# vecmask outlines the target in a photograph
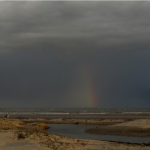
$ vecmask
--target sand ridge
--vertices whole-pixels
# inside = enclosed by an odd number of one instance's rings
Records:
[[[115,126],[126,126],[130,127],[128,126],[133,127],[146,128],[150,128],[150,119],[137,119],[132,121],[120,123],[118,124],[113,125]]]

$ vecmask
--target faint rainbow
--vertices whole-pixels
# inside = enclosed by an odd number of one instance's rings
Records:
[[[91,107],[98,107],[97,97],[95,87],[93,81],[92,73],[91,68],[86,66],[86,95],[88,103],[88,106]]]

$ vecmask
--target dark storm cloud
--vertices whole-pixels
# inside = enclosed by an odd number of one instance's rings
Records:
[[[44,104],[42,100],[46,100],[47,102],[45,106],[48,104],[53,104],[53,100],[54,101],[60,98],[65,91],[69,84],[71,79],[73,70],[73,66],[71,63],[67,64],[59,61],[58,59],[54,60],[52,56],[52,52],[48,51],[44,51],[44,53],[41,51],[36,51],[36,57],[35,55],[35,51],[26,51],[28,52],[24,52],[18,53],[19,52],[11,53],[5,57],[1,54],[0,61],[1,59],[0,67],[1,71],[0,76],[0,90],[1,100],[5,100],[5,104],[8,101],[15,101],[15,106],[16,105],[18,105],[16,103],[21,104],[23,100],[28,105],[30,101],[33,107],[32,103],[36,106],[38,107],[37,103],[41,100],[41,104]],[[13,106],[14,103],[9,103]]]
[[[18,106],[22,104],[27,105],[32,99],[32,106],[38,103],[36,106],[46,106],[46,104],[53,106],[86,106],[85,89],[85,81],[83,81],[86,75],[85,67],[91,68],[93,85],[97,94],[99,105],[104,101],[103,106],[121,106],[124,104],[128,106],[136,104],[146,106],[150,97],[148,93],[150,86],[149,77],[150,75],[149,66],[150,61],[149,59],[150,19],[150,2],[1,2],[0,9],[0,100],[6,103],[13,101],[20,103]]]
[[[149,23],[149,17],[150,13],[149,8],[150,2],[12,2],[14,3],[6,2],[1,2],[1,8],[2,8],[0,17],[1,25],[1,42],[0,44],[1,50],[26,49],[32,48],[36,49],[41,49],[45,45],[56,49],[60,51],[66,51],[71,54],[71,50],[73,51],[83,51],[90,46],[94,46],[95,49],[105,48],[119,45],[134,44],[138,42],[145,44],[148,40],[150,30]]]

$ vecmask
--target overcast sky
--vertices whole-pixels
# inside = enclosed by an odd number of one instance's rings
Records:
[[[150,26],[150,2],[98,2],[93,2],[0,2],[0,102],[4,104],[3,107],[92,107],[149,107],[150,105]]]

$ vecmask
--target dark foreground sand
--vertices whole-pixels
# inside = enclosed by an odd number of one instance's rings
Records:
[[[0,150],[21,150],[19,149],[26,150],[28,149],[33,150],[65,150],[69,149],[80,150],[128,150],[126,149],[135,150],[150,150],[149,144],[140,144],[142,145],[127,143],[123,143],[111,142],[95,140],[85,140],[70,138],[64,136],[44,133],[44,130],[48,128],[45,123],[65,123],[88,124],[96,124],[98,128],[89,129],[85,132],[94,133],[118,135],[129,135],[142,137],[146,137],[150,135],[150,119],[134,119],[136,120],[128,119],[60,119],[5,119],[0,118]]]

